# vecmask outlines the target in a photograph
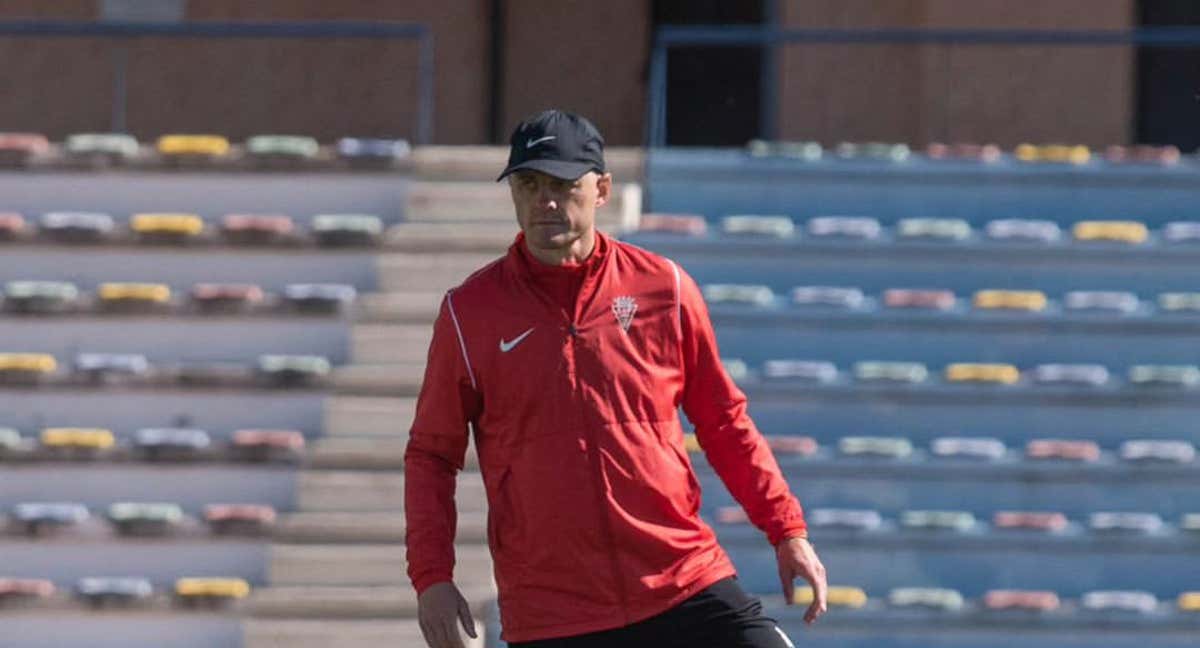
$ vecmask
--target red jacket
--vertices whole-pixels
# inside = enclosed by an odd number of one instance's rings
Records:
[[[417,592],[452,578],[456,521],[455,478],[463,463],[471,425],[489,504],[487,532],[501,611],[502,639],[517,642],[580,634],[627,625],[663,612],[716,581],[737,572],[709,526],[698,515],[702,493],[684,446],[678,408],[682,406],[712,467],[772,545],[805,529],[802,508],[790,491],[767,444],[746,413],[746,398],[724,372],[707,311],[695,282],[670,260],[599,234],[598,261],[587,270],[572,318],[537,288],[518,246],[525,245],[520,234],[506,256],[478,271],[443,298],[405,458],[408,573]]]

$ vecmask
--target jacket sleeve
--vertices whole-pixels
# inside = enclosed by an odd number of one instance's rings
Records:
[[[697,439],[709,462],[733,496],[745,510],[750,521],[766,534],[772,546],[790,537],[806,536],[806,525],[800,503],[791,493],[771,450],[747,413],[747,398],[729,377],[722,364],[710,318],[699,289],[692,278],[680,269],[679,293],[682,353],[685,373],[682,403],[684,411],[695,427]]]
[[[443,300],[434,328],[424,376],[404,457],[404,469],[407,573],[418,595],[435,583],[452,580],[457,516],[455,501],[456,475],[463,468],[468,439],[468,427],[480,413],[482,400],[476,388],[453,312],[450,294]]]

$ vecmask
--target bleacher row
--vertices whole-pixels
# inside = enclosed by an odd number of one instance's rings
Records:
[[[1136,164],[1149,164],[1167,166],[1178,164],[1182,157],[1178,147],[1141,145],[1130,146],[1116,145],[1106,147],[1101,154],[1094,154],[1090,147],[1082,145],[1021,143],[1007,154],[997,145],[962,142],[954,143],[931,142],[921,153],[915,152],[908,144],[891,142],[841,142],[828,149],[817,141],[776,141],[752,140],[746,144],[746,153],[754,157],[777,157],[792,160],[812,162],[830,158],[837,160],[864,160],[897,163],[905,163],[922,153],[923,159],[941,161],[960,161],[989,164],[1010,160],[1019,163],[1050,163],[1084,165],[1099,160],[1113,165]]]
[[[12,428],[0,428],[0,462],[12,461],[101,460],[109,461],[127,459],[155,462],[237,461],[242,462],[297,462],[302,458],[306,443],[303,433],[297,430],[248,428],[235,430],[223,437],[229,440],[224,444],[216,444],[208,431],[197,428],[173,428],[151,427],[136,429],[130,439],[118,439],[112,430],[106,428],[55,427],[42,429],[36,439],[22,436],[19,430]]]
[[[151,363],[143,354],[81,353],[65,371],[60,371],[60,364],[54,355],[42,353],[0,353],[0,384],[52,386],[110,384],[158,386],[185,386],[216,385],[244,387],[255,386],[277,388],[323,386],[333,370],[330,362],[323,356],[266,354],[259,356],[254,363],[228,362],[182,363],[171,366],[161,366]]]
[[[949,243],[975,241],[1052,244],[1108,242],[1135,245],[1157,242],[1186,243],[1200,241],[1200,221],[1170,221],[1155,233],[1144,223],[1133,220],[1078,221],[1071,226],[1071,237],[1066,237],[1060,224],[1052,220],[1015,218],[991,220],[984,224],[981,237],[967,219],[943,218],[900,218],[893,228],[887,228],[878,219],[861,216],[817,216],[807,220],[801,232],[792,216],[777,214],[733,214],[722,217],[719,222],[719,234],[726,237],[751,237],[786,240],[807,236],[814,239],[864,241],[884,243],[894,241],[944,241]],[[640,233],[656,233],[701,238],[709,235],[708,221],[701,215],[682,213],[645,214],[638,228]]]
[[[137,607],[147,607],[155,603],[155,594],[161,594],[148,579],[136,577],[87,577],[79,579],[70,592],[76,600],[94,610]],[[207,578],[185,577],[176,580],[169,589],[174,603],[181,608],[202,608],[224,607],[250,595],[250,586],[245,580],[236,578]],[[25,609],[41,607],[62,608],[65,603],[58,588],[52,581],[41,579],[18,579],[0,578],[0,605]]]
[[[233,145],[226,136],[211,134],[169,134],[161,136],[151,146],[144,146],[133,136],[121,133],[80,133],[69,135],[61,145],[55,145],[43,134],[36,133],[0,132],[0,163],[7,166],[48,168],[63,167],[131,166],[139,168],[172,168],[187,163],[189,168],[196,168],[197,164],[230,170],[242,168],[304,170],[345,168],[358,169],[389,169],[410,156],[409,142],[400,139],[345,137],[328,147],[322,147],[316,139],[308,136],[268,134],[252,136],[240,145]]]
[[[150,282],[101,282],[93,294],[84,293],[73,282],[21,280],[5,282],[0,300],[0,310],[11,313],[31,314],[136,313],[144,314],[191,313],[227,315],[257,313],[338,315],[354,302],[358,292],[353,285],[329,283],[297,283],[285,285],[278,294],[269,293],[262,286],[252,283],[225,284],[221,283],[201,283],[192,285],[182,300],[176,298],[170,285]]]

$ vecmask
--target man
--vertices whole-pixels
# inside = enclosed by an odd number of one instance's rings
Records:
[[[712,467],[776,550],[782,589],[790,605],[795,576],[806,579],[815,596],[805,618],[810,624],[825,611],[825,571],[809,542],[800,504],[790,492],[766,443],[746,413],[746,399],[723,370],[707,312],[695,282],[670,260],[609,238],[595,229],[595,211],[609,199],[613,182],[603,160],[603,138],[586,118],[548,110],[521,123],[512,135],[509,162],[499,179],[507,178],[521,231],[505,256],[480,270],[445,295],[434,329],[426,372],[405,457],[408,573],[419,595],[419,620],[431,648],[459,648],[458,622],[475,637],[469,606],[452,581],[456,511],[453,495],[472,427],[489,505],[487,533],[497,585],[503,638],[513,647],[791,648],[790,640],[738,584],[735,569],[710,528],[699,518],[700,488],[685,450],[678,408],[682,406]]]

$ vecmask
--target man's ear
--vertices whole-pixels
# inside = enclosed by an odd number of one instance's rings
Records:
[[[612,173],[605,173],[597,176],[597,196],[596,207],[600,207],[607,203],[611,197],[612,183]]]

